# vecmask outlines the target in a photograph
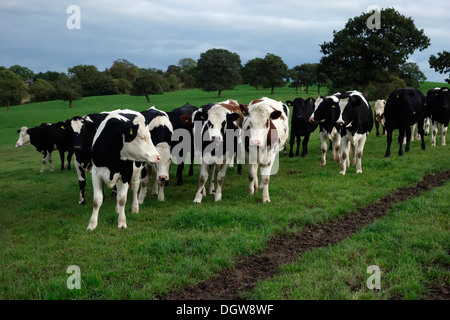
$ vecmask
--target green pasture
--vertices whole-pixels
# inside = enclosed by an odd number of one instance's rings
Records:
[[[273,96],[268,89],[257,90],[248,86],[239,86],[234,90],[222,92],[222,97],[217,99],[217,93],[198,90],[179,91],[151,97],[151,103],[147,105],[145,98],[126,95],[88,97],[74,102],[72,110],[65,101],[36,103],[0,109],[0,222],[0,299],[159,299],[211,277],[244,257],[263,249],[269,238],[278,233],[299,232],[303,227],[352,213],[356,208],[368,205],[399,188],[416,184],[424,175],[450,169],[450,152],[447,146],[430,147],[430,136],[426,137],[427,150],[422,151],[418,141],[412,142],[411,151],[398,158],[396,139],[393,145],[392,157],[385,159],[386,137],[375,137],[375,129],[368,137],[362,162],[363,173],[357,175],[353,165],[344,177],[339,175],[339,164],[333,162],[328,153],[326,166],[320,166],[320,141],[317,130],[310,138],[308,155],[304,158],[280,155],[280,170],[270,181],[271,204],[261,204],[261,190],[253,196],[247,195],[247,177],[237,175],[236,167],[228,169],[223,188],[223,201],[216,203],[211,195],[200,204],[192,203],[197,187],[198,171],[190,178],[185,168],[183,187],[174,183],[175,166],[171,171],[171,181],[165,192],[167,201],[159,202],[150,193],[138,214],[132,214],[130,197],[126,207],[128,229],[118,230],[114,200],[106,200],[100,210],[98,228],[92,232],[86,230],[92,210],[92,184],[88,174],[85,206],[78,205],[78,183],[75,170],[61,172],[58,152],[52,153],[56,171],[40,173],[42,155],[31,146],[14,148],[18,135],[16,130],[24,125],[30,127],[46,122],[65,120],[75,115],[126,108],[142,111],[153,105],[163,110],[170,110],[188,102],[197,106],[231,98],[243,103],[265,96],[283,101],[297,97],[317,97],[316,89],[297,95],[292,88],[276,89]],[[332,247],[314,250],[294,263],[280,268],[280,276],[263,282],[252,293],[241,293],[245,297],[263,299],[419,299],[427,293],[427,285],[434,281],[448,281],[448,189],[448,185],[398,206],[386,217],[363,230],[352,238]],[[364,287],[365,269],[369,264],[379,264],[382,269],[382,289],[378,292],[370,292]],[[81,289],[68,290],[66,283],[69,275],[66,271],[73,264],[81,269]],[[436,260],[447,262],[447,267],[428,267]],[[426,83],[423,90],[443,85]]]

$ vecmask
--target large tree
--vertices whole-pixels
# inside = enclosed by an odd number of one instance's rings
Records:
[[[291,87],[296,87],[296,93],[298,93],[298,86],[301,85],[306,87],[306,93],[309,93],[309,87],[317,82],[318,67],[318,63],[304,63],[304,64],[296,66],[289,71],[292,82]]]
[[[43,79],[37,79],[33,84],[29,90],[29,92],[31,96],[31,101],[35,102],[39,102],[52,100],[55,96],[55,89],[51,83]]]
[[[242,81],[240,73],[241,65],[241,61],[239,56],[237,53],[233,53],[225,49],[211,49],[201,54],[197,64],[196,78],[198,87],[206,91],[218,91],[218,97],[221,97],[222,90],[231,90]]]
[[[289,76],[288,72],[288,68],[287,66],[280,57],[268,52],[263,60],[263,67],[265,71],[265,77],[264,86],[270,88],[273,95],[275,87],[283,87],[285,84],[285,79]]]
[[[261,58],[255,58],[250,60],[243,66],[242,71],[243,82],[250,85],[255,87],[257,91],[259,86],[264,84],[265,80],[264,67],[264,60]]]
[[[423,29],[419,30],[415,27],[413,19],[405,17],[391,7],[378,12],[381,21],[380,28],[368,28],[374,13],[366,13],[349,20],[341,31],[333,31],[333,40],[320,45],[323,55],[321,62],[333,84],[333,90],[360,89],[367,95],[369,83],[373,81],[383,81],[390,74],[398,74],[399,68],[416,49],[423,50],[429,46],[430,40],[424,33]]]
[[[442,74],[445,73],[450,73],[450,52],[446,51],[442,51],[444,52],[439,52],[437,53],[438,57],[434,56],[436,55],[431,55],[429,59],[429,63],[431,68],[433,68],[438,72]],[[450,77],[444,80],[448,83],[450,83]]]
[[[60,99],[69,102],[69,108],[73,108],[73,101],[78,100],[82,98],[82,91],[80,82],[78,78],[74,77],[69,78],[66,74],[62,73],[59,79],[54,82],[55,92],[56,99]]]
[[[22,98],[24,98],[27,92],[27,87],[22,78],[10,70],[4,69],[0,71],[0,106],[6,106],[8,111],[9,111],[11,105],[16,105],[21,103]]]
[[[408,62],[400,66],[399,71],[399,77],[405,81],[407,86],[410,87],[420,88],[420,83],[423,83],[427,79],[424,73],[420,70],[418,65],[416,63],[412,62]]]
[[[131,95],[138,96],[145,96],[148,104],[150,101],[150,95],[155,94],[161,94],[164,92],[163,87],[163,83],[165,80],[162,75],[152,70],[141,70],[141,74],[136,78],[132,85],[130,92]]]

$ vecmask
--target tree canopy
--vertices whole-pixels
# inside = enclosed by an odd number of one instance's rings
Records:
[[[441,73],[441,74],[446,73],[450,73],[450,52],[446,51],[442,51],[437,53],[438,56],[432,55],[430,56],[429,61],[430,67],[435,69],[435,71]],[[446,83],[450,83],[450,75],[449,78],[445,79]]]
[[[16,74],[12,71],[7,69],[0,70],[0,106],[6,106],[8,111],[10,108],[10,106],[20,104],[27,92],[27,87],[22,78]]]
[[[422,51],[429,46],[430,40],[424,33],[423,29],[419,30],[415,27],[413,19],[405,17],[392,8],[387,8],[380,11],[381,23],[380,28],[368,28],[368,22],[372,14],[366,13],[349,20],[341,31],[333,31],[333,40],[320,45],[321,51],[324,55],[321,59],[321,63],[327,71],[335,90],[360,89],[367,95],[369,83],[373,81],[381,82],[389,75],[399,73],[399,67],[405,63],[410,54],[418,49]]]

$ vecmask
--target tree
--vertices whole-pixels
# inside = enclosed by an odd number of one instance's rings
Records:
[[[9,69],[22,78],[22,80],[32,79],[34,76],[34,72],[30,69],[26,67],[18,65],[13,65],[15,66],[11,66]]]
[[[228,89],[229,90],[233,89],[236,85],[241,83],[241,78],[240,74],[241,62],[239,55],[231,52],[225,49],[211,49],[201,54],[197,64],[197,70],[196,75],[197,85],[205,91],[218,91],[218,97],[221,97],[221,92]]]
[[[283,87],[285,84],[285,78],[288,77],[288,68],[287,66],[280,57],[268,52],[263,60],[264,75],[265,74],[264,86],[270,88],[273,95],[275,87]]]
[[[53,99],[55,94],[55,89],[51,83],[43,79],[37,79],[33,84],[29,90],[29,92],[32,97],[31,96],[31,101],[36,102],[48,101]]]
[[[69,78],[66,74],[62,73],[60,78],[54,83],[55,89],[55,95],[56,99],[60,99],[69,102],[69,108],[73,108],[73,101],[81,99],[82,95],[82,91],[81,86],[79,79],[75,77]]]
[[[163,82],[164,80],[162,76],[156,72],[152,70],[142,70],[141,73],[132,84],[132,87],[129,94],[136,96],[145,96],[148,104],[150,102],[149,95],[154,94],[163,94]]]
[[[36,81],[39,79],[41,79],[45,80],[49,82],[53,82],[59,79],[61,75],[61,73],[56,71],[47,71],[44,73],[40,72],[33,77],[33,80]]]
[[[138,76],[138,70],[137,66],[125,59],[119,59],[114,61],[112,66],[109,69],[105,70],[105,73],[112,76],[115,79],[124,79],[128,80],[131,84]]]
[[[8,111],[10,110],[10,106],[20,104],[22,100],[25,96],[27,92],[27,87],[23,80],[20,76],[16,74],[13,71],[6,69],[0,71],[0,106],[6,106]]]
[[[259,86],[265,83],[264,67],[263,62],[265,61],[261,58],[255,58],[250,60],[246,63],[242,69],[242,73],[243,83],[245,83],[255,87],[257,91]]]
[[[408,62],[400,66],[399,71],[399,77],[404,80],[407,86],[410,87],[420,88],[420,83],[422,83],[427,79],[423,72],[419,69],[419,67],[416,63],[412,62]]]
[[[99,95],[99,83],[101,82],[101,78],[102,73],[98,70],[96,66],[92,65],[78,65],[68,69],[68,73],[69,77],[79,79],[81,86],[81,92],[82,96],[94,96]]]
[[[296,93],[298,93],[298,86],[301,85],[306,87],[306,93],[309,93],[309,87],[317,82],[317,74],[318,64],[306,63],[295,67],[290,70],[290,76],[293,81],[291,85],[296,88]]]
[[[450,52],[446,51],[442,51],[444,52],[439,52],[437,53],[438,57],[434,56],[436,55],[431,55],[429,59],[429,61],[430,67],[435,69],[435,71],[440,73],[441,74],[446,73],[450,73]],[[444,80],[448,83],[450,83],[450,77]]]
[[[366,13],[349,20],[341,31],[333,31],[333,40],[320,45],[321,51],[324,55],[321,59],[321,63],[332,81],[334,90],[358,89],[367,95],[369,83],[373,81],[381,82],[390,74],[398,74],[399,67],[405,63],[409,55],[417,49],[421,51],[429,46],[430,40],[424,33],[423,29],[419,30],[415,27],[413,19],[405,17],[392,8],[387,8],[380,11],[381,23],[380,28],[368,29],[368,22],[371,18],[372,13]]]

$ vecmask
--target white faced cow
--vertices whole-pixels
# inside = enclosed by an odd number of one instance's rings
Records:
[[[243,125],[244,142],[246,153],[246,159],[249,181],[248,192],[251,196],[258,188],[263,189],[262,198],[263,203],[270,202],[269,189],[270,176],[277,156],[280,151],[284,150],[289,133],[289,109],[282,102],[264,97],[250,102],[248,108],[241,104],[241,109],[245,117]],[[258,167],[261,167],[261,185],[258,186],[258,177],[257,175]]]
[[[166,113],[153,107],[141,112],[147,121],[152,141],[161,158],[161,159],[158,163],[146,163],[146,174],[141,180],[141,188],[138,199],[140,204],[142,204],[145,198],[147,191],[147,187],[152,176],[154,180],[152,191],[152,195],[158,195],[158,201],[164,201],[164,190],[165,184],[169,179],[169,172],[172,159],[170,146],[173,130],[173,128],[167,113]]]
[[[386,100],[382,99],[379,99],[375,101],[374,107],[374,119],[376,131],[376,136],[380,136],[380,131],[379,126],[381,123],[383,134],[384,137],[386,135],[385,122],[384,113],[384,109],[386,104]]]
[[[210,179],[210,186],[208,190],[209,195],[213,193],[214,185],[213,179],[215,171],[217,170],[217,188],[215,194],[215,201],[220,201],[222,198],[222,186],[228,166],[233,162],[234,156],[238,149],[238,141],[240,137],[239,127],[238,123],[243,120],[243,116],[237,101],[229,100],[219,103],[206,105],[193,113],[194,127],[195,153],[200,160],[200,173],[198,190],[194,199],[193,203],[201,203],[202,197],[206,195],[205,183]]]
[[[87,230],[94,230],[98,222],[98,213],[103,201],[103,185],[105,183],[110,188],[117,186],[117,204],[116,209],[119,215],[118,220],[118,228],[126,228],[125,206],[127,198],[127,193],[130,183],[134,191],[139,188],[140,175],[145,163],[155,163],[160,161],[160,156],[157,152],[151,140],[150,133],[146,124],[144,116],[141,113],[130,110],[117,110],[108,115],[101,123],[93,139],[92,152],[92,178],[94,198],[93,201],[93,212]],[[133,197],[132,212],[137,213],[139,209],[137,197],[137,192],[133,192]]]
[[[357,91],[349,91],[340,96],[339,104],[341,112],[338,121],[337,119],[338,128],[341,138],[341,157],[342,157],[340,174],[345,175],[347,169],[350,165],[349,155],[350,151],[350,146],[354,151],[354,155],[353,164],[356,164],[356,173],[362,173],[362,167],[361,163],[364,147],[367,137],[373,126],[373,114],[367,99],[363,94]]]

